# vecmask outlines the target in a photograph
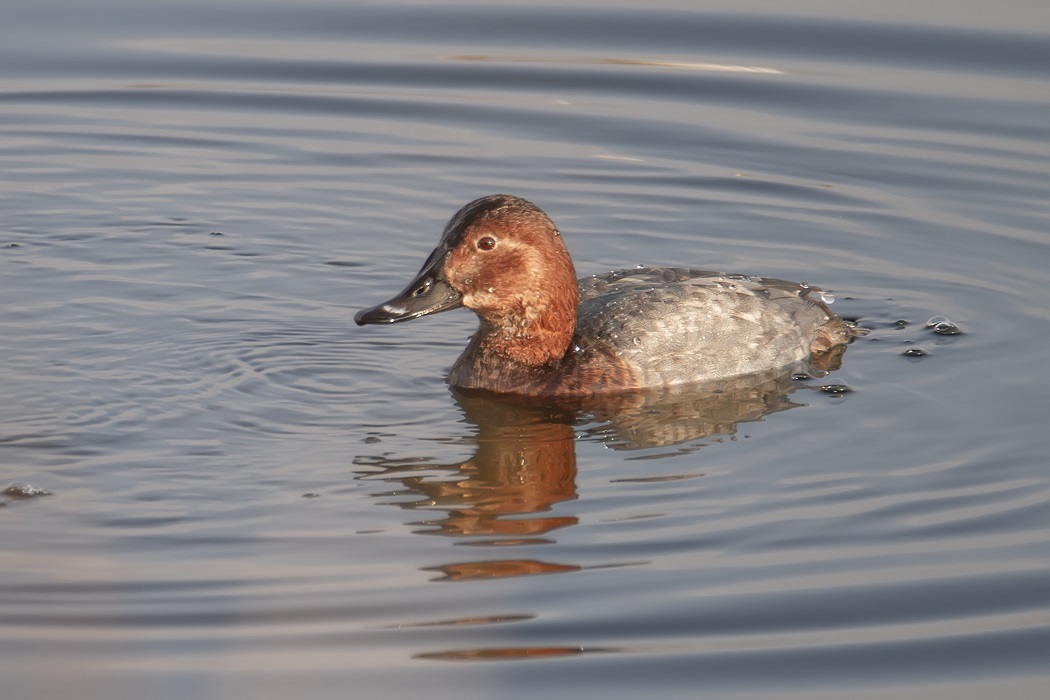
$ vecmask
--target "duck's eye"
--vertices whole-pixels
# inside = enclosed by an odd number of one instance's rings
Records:
[[[496,245],[496,240],[490,236],[486,236],[481,238],[477,241],[476,245],[479,250],[485,251],[489,251],[493,249]]]

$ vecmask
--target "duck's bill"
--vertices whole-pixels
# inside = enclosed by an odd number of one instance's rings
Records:
[[[403,291],[393,298],[381,304],[358,312],[355,316],[355,321],[358,325],[392,323],[401,322],[462,306],[462,295],[452,287],[445,278],[441,269],[443,261],[435,261],[432,257],[416,277]]]

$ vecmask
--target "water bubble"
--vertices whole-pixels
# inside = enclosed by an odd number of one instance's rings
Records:
[[[822,291],[819,296],[822,302],[829,305],[833,304],[835,301],[835,297],[833,293],[827,292]]]
[[[906,349],[902,354],[908,357],[924,357],[928,355],[926,351],[920,348],[915,347]]]
[[[641,340],[639,336],[638,338],[637,336],[633,338],[633,343],[637,346],[641,344]]]
[[[961,329],[945,316],[932,316],[926,323],[926,328],[931,329],[935,334],[942,335],[958,335],[962,333]]]
[[[842,395],[852,392],[852,390],[844,381],[837,379],[833,379],[819,387],[819,391],[827,394],[836,395]]]

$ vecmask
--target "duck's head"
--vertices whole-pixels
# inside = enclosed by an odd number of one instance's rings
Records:
[[[574,266],[557,228],[542,210],[523,198],[497,194],[478,199],[461,208],[446,225],[440,242],[410,284],[392,299],[356,314],[355,319],[358,325],[400,322],[462,306],[472,309],[481,318],[483,335],[494,349],[531,365],[559,358],[567,349],[575,326],[578,290]]]

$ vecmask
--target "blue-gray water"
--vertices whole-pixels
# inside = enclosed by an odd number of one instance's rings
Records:
[[[0,623],[0,695],[5,698],[644,697],[1043,697],[1050,675],[1050,476],[1047,459],[1050,226],[1050,11],[1042,1],[990,3],[615,2],[535,3],[155,2],[8,2],[0,11],[0,485]],[[442,379],[476,324],[466,310],[392,327],[355,328],[352,313],[391,296],[419,267],[449,216],[466,201],[494,191],[527,196],[549,212],[563,232],[581,275],[643,263],[684,265],[807,281],[835,291],[837,311],[871,328],[830,377],[764,387],[761,401],[694,398],[658,411],[562,414],[454,397]],[[948,316],[964,333],[942,336],[923,326],[934,315]],[[829,382],[851,387],[847,394],[820,391]]]

